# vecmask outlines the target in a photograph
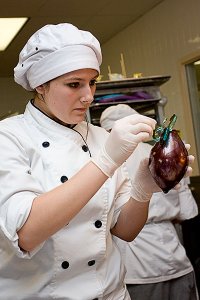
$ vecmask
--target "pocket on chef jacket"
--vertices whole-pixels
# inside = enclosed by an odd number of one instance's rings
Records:
[[[120,287],[108,295],[103,298],[103,300],[131,300],[131,299],[125,284],[123,283]]]

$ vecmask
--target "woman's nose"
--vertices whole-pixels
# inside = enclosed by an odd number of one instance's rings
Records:
[[[80,98],[80,102],[84,104],[91,104],[92,103],[94,99],[92,95],[92,97],[84,96]]]
[[[93,102],[94,98],[94,94],[92,92],[90,87],[86,89],[84,94],[81,96],[80,101],[85,103],[89,103],[89,104]]]

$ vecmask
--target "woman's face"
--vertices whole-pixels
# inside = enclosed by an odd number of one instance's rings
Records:
[[[64,124],[76,124],[84,120],[86,112],[93,99],[94,94],[96,89],[96,80],[99,74],[96,70],[90,69],[81,69],[63,75],[51,81],[47,84],[42,85],[36,88],[37,92],[43,96],[41,98],[36,96],[34,104],[45,113],[52,118]]]

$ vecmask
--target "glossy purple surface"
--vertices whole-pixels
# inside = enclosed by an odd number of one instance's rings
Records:
[[[169,136],[166,142],[161,139],[160,141],[155,144],[151,151],[149,161],[149,168],[152,175],[154,179],[160,188],[166,193],[174,187],[183,177],[186,171],[188,164],[188,153],[186,148],[184,144],[178,134],[177,130],[172,130],[169,134]]]

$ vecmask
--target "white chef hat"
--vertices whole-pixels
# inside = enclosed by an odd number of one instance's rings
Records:
[[[117,104],[119,105],[114,105],[110,106],[103,111],[100,118],[100,123],[101,127],[102,127],[109,131],[113,126],[115,121],[116,121],[124,117],[134,114],[138,113],[128,105],[126,104]]]
[[[101,50],[99,42],[90,32],[81,30],[71,24],[65,23],[60,23],[62,24],[52,25],[52,24],[44,26],[32,35],[20,53],[19,57],[19,61],[17,65],[14,69],[14,77],[15,81],[27,90],[33,90],[40,85],[66,73],[76,70],[86,68],[91,68],[97,70],[99,73],[99,66],[101,65],[102,59]]]

